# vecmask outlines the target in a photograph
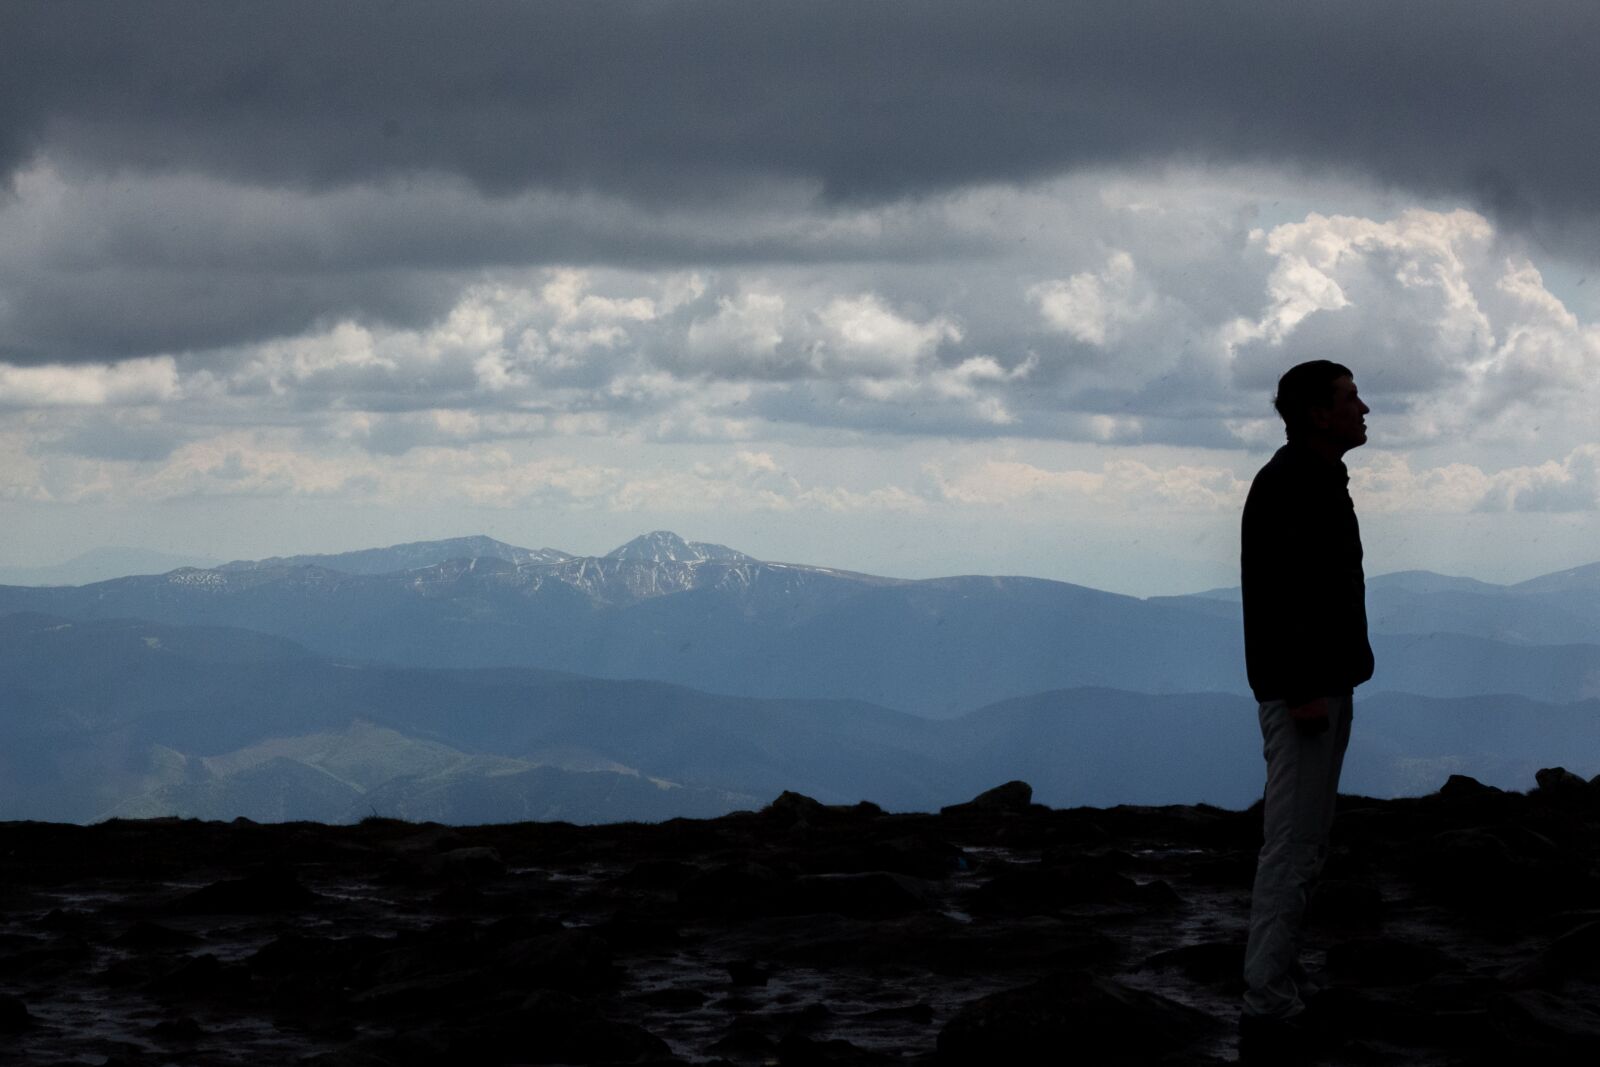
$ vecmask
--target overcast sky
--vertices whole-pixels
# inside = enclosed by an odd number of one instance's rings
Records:
[[[1349,364],[1371,408],[1371,444],[1348,457],[1373,573],[1418,567],[1508,581],[1600,559],[1600,63],[1600,6],[1590,2],[982,2],[86,3],[23,0],[0,8],[0,564],[43,565],[107,544],[223,559],[324,551],[481,532],[518,544],[596,553],[661,526],[762,556],[894,574],[1027,573],[1142,594],[1188,591],[1235,581],[1238,511],[1250,478],[1282,438],[1269,396],[1283,368],[1319,356]]]

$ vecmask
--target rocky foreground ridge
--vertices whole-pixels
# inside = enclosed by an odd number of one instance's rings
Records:
[[[887,814],[872,804],[826,806],[789,792],[760,812],[650,825],[519,824],[463,828],[371,818],[356,826],[117,820],[89,826],[0,823],[0,1063],[421,1065],[446,1063],[857,1064],[1208,1064],[1234,1061],[1243,930],[1260,814],[1195,807],[1048,810],[1017,781],[936,814]],[[1457,776],[1432,796],[1384,801],[1342,797],[1331,862],[1313,901],[1312,946],[1333,983],[1323,1003],[1340,1036],[1319,1063],[1428,1065],[1594,1062],[1600,1039],[1600,786],[1554,768],[1528,794],[1503,792]]]

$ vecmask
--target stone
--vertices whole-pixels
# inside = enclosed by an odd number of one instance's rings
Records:
[[[794,910],[801,913],[825,912],[860,918],[885,918],[903,915],[928,907],[933,894],[930,886],[904,875],[879,871],[854,874],[831,874],[803,876],[795,881],[793,888]]]
[[[23,1001],[13,996],[0,995],[0,1033],[14,1033],[29,1029],[34,1023],[31,1014]]]
[[[1470,799],[1504,794],[1502,790],[1485,784],[1472,777],[1459,774],[1451,774],[1439,791],[1439,795],[1451,800]]]
[[[1166,907],[1175,902],[1176,896],[1169,885],[1154,883],[1143,887],[1129,877],[1116,871],[1113,863],[1090,859],[1057,865],[1013,865],[1000,871],[971,894],[968,902],[974,911],[989,914],[1024,915],[1053,914],[1071,906],[1134,904],[1149,907]]]
[[[785,791],[762,811],[762,815],[774,821],[791,826],[812,825],[822,821],[828,815],[825,806],[815,799],[793,791]]]
[[[923,879],[939,879],[964,869],[968,862],[961,849],[937,837],[921,834],[890,838],[886,840],[851,837],[844,841],[820,843],[797,858],[809,873],[864,873],[874,871],[887,871]]]
[[[322,900],[321,896],[302,885],[290,872],[280,869],[270,869],[241,878],[218,881],[180,897],[169,905],[172,911],[199,914],[254,914],[298,911],[315,905]]]
[[[1027,783],[1017,779],[983,792],[968,802],[941,807],[940,815],[971,814],[1024,813],[1032,808],[1032,787]]]
[[[202,939],[189,933],[146,921],[138,921],[112,942],[120,947],[135,950],[142,950],[183,947],[201,943]]]
[[[693,914],[715,914],[745,917],[785,914],[792,905],[792,882],[768,866],[751,861],[723,865],[690,878],[679,888],[678,897],[681,908]]]
[[[1392,938],[1368,938],[1333,943],[1327,950],[1327,969],[1343,981],[1366,986],[1403,985],[1419,983],[1439,973],[1445,963],[1443,953],[1432,945]]]
[[[1445,831],[1417,843],[1404,859],[1413,866],[1416,879],[1449,904],[1469,910],[1479,918],[1496,924],[1529,923],[1554,909],[1578,905],[1593,899],[1593,881],[1570,850],[1561,848],[1543,834],[1523,824],[1504,822],[1488,826],[1473,826]]]
[[[1536,985],[1558,985],[1573,976],[1594,977],[1600,974],[1600,921],[1590,921],[1579,925],[1560,935],[1534,957],[1514,964],[1501,974],[1502,983],[1513,988],[1523,988]]]
[[[1381,924],[1385,906],[1381,892],[1369,883],[1351,879],[1323,879],[1313,888],[1309,903],[1308,922],[1340,928],[1375,928]]]
[[[726,968],[732,985],[742,987],[763,987],[767,985],[771,977],[772,972],[770,968],[752,960],[739,960],[728,963]]]
[[[569,1062],[603,1064],[626,1064],[657,1063],[671,1060],[672,1050],[666,1042],[641,1026],[612,1019],[594,1018],[581,1022],[573,1028],[570,1039]]]
[[[1544,991],[1530,990],[1506,993],[1492,1005],[1491,1014],[1495,1024],[1518,1062],[1542,1062],[1591,1064],[1600,1053],[1600,1016],[1571,1000]]]
[[[629,870],[613,879],[613,884],[621,888],[648,891],[666,891],[675,892],[698,872],[691,864],[676,860],[654,860],[634,864]]]
[[[777,1051],[777,1044],[768,1036],[743,1024],[736,1024],[727,1034],[711,1043],[708,1050],[742,1063],[766,1064],[774,1061]]]
[[[602,938],[585,929],[565,929],[540,935],[496,947],[486,963],[505,978],[526,988],[540,988],[573,992],[590,992],[611,987],[618,977],[609,946]]]
[[[679,924],[667,917],[619,912],[594,928],[613,948],[620,950],[636,950],[650,948],[670,947],[682,943],[683,937]]]
[[[941,1064],[978,1065],[1061,1062],[1066,1055],[1079,1062],[1112,1065],[1144,1065],[1185,1048],[1216,1023],[1200,1012],[1153,993],[1137,990],[1111,979],[1070,971],[1027,986],[983,997],[963,1007],[939,1034],[937,1045]]]
[[[1245,949],[1244,943],[1236,941],[1215,941],[1183,946],[1158,953],[1150,957],[1141,965],[1140,970],[1175,970],[1192,981],[1215,988],[1230,995],[1240,995],[1245,988],[1242,977]]]
[[[430,878],[459,882],[474,883],[502,877],[506,872],[506,866],[498,851],[490,847],[477,846],[458,848],[429,856],[422,862],[422,870]]]
[[[680,986],[670,986],[638,995],[635,999],[651,1007],[674,1011],[686,1011],[696,1009],[704,1005],[710,998],[709,994],[697,989]]]
[[[182,1043],[194,1043],[206,1037],[207,1033],[193,1017],[180,1017],[180,1018],[165,1020],[150,1027],[148,1033],[151,1038],[164,1041],[174,1041]]]
[[[482,982],[479,976],[471,972],[450,972],[430,975],[419,975],[379,984],[360,991],[349,997],[348,1002],[352,1008],[366,1014],[389,1017],[425,1017],[446,1006],[469,1002],[482,990]]]
[[[1587,799],[1590,794],[1587,780],[1559,766],[1537,770],[1535,777],[1540,795],[1544,795],[1559,799]]]
[[[225,963],[213,954],[203,954],[188,959],[169,973],[151,982],[148,987],[151,991],[194,997],[208,997],[223,996],[243,990],[250,984],[250,974],[242,964]]]
[[[801,1035],[788,1035],[778,1045],[778,1067],[873,1067],[896,1062],[894,1058],[862,1048],[842,1039],[817,1040]]]

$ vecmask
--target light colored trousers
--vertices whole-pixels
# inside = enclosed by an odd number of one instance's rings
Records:
[[[1268,773],[1264,797],[1264,843],[1258,858],[1244,967],[1246,1014],[1279,1018],[1294,1016],[1304,1009],[1304,998],[1314,990],[1299,959],[1300,941],[1310,888],[1326,860],[1340,774],[1349,739],[1353,707],[1350,693],[1328,697],[1329,727],[1326,732],[1304,736],[1296,728],[1283,701],[1268,701],[1258,707]]]

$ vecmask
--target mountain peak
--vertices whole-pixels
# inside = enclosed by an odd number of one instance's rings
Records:
[[[655,531],[639,536],[608,553],[604,558],[642,562],[671,562],[732,561],[751,560],[749,556],[721,545],[698,542],[687,542],[671,531]]]
[[[515,564],[534,563],[553,563],[572,558],[571,554],[553,549],[528,549],[504,543],[482,534],[439,540],[407,543],[335,554],[302,555],[251,561],[232,561],[216,569],[224,571],[243,571],[302,566],[314,566],[347,573],[376,574],[409,571],[457,559],[496,559]]]

